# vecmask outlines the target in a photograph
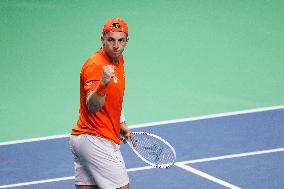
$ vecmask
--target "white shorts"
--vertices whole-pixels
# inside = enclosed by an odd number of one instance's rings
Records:
[[[119,188],[128,184],[129,180],[124,162],[120,150],[120,145],[115,144],[102,138],[90,135],[83,134],[78,136],[72,135],[70,137],[70,145],[72,153],[73,153],[75,170],[75,185],[98,185],[100,189],[114,189]]]

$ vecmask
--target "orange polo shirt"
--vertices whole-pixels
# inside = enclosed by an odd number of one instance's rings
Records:
[[[124,64],[123,55],[120,56],[118,64],[114,64],[109,61],[105,53],[101,49],[91,56],[83,66],[80,75],[80,104],[79,117],[76,125],[72,130],[71,134],[74,135],[86,134],[95,135],[101,137],[117,144],[121,143],[120,142],[120,118],[125,87],[124,68]],[[95,90],[99,83],[102,77],[102,67],[106,65],[112,65],[116,67],[115,72],[115,77],[112,78],[107,87],[105,103],[103,107],[99,111],[94,114],[90,113],[87,108],[86,103],[86,99],[87,93]]]

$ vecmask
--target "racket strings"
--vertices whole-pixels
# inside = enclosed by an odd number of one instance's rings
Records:
[[[168,145],[161,141],[150,135],[132,135],[132,137],[131,142],[134,149],[144,158],[148,161],[158,166],[162,165],[169,166],[174,163],[175,159],[175,155],[173,151]]]

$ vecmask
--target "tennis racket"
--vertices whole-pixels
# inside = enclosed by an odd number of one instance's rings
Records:
[[[128,144],[132,149],[138,157],[148,164],[157,168],[168,168],[174,165],[174,163],[176,159],[176,153],[174,149],[167,141],[156,135],[151,133],[143,132],[131,132],[131,134],[128,140],[127,141]]]

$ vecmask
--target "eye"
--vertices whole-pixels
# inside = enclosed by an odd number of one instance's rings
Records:
[[[121,44],[122,43],[126,42],[126,39],[124,38],[122,38],[118,40]]]
[[[112,38],[107,38],[108,43],[109,42],[113,42],[115,40]]]

